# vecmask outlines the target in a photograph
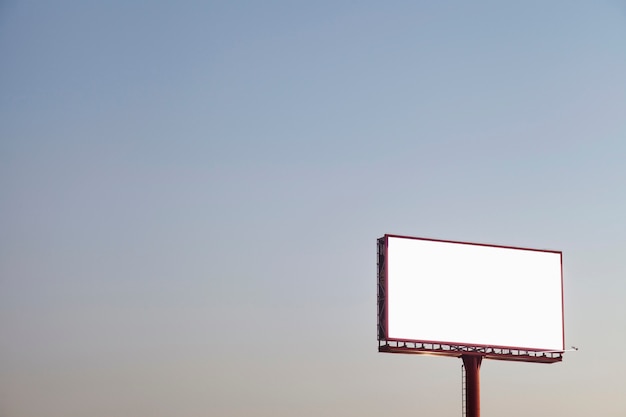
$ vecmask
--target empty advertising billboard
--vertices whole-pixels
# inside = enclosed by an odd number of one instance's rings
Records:
[[[562,252],[391,235],[379,239],[379,294],[378,298],[379,324],[379,341],[435,343],[456,346],[489,348],[520,349],[534,351],[559,352],[564,351]]]

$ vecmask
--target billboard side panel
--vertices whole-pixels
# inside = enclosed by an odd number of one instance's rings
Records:
[[[386,238],[379,238],[377,241],[377,296],[378,311],[377,324],[378,340],[385,340],[387,337],[387,316],[386,277]]]

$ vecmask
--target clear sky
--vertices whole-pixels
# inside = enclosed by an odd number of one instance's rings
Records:
[[[485,361],[481,370],[482,416],[625,416],[626,405],[626,4],[620,0],[500,2],[366,1],[20,1],[0,1],[0,413],[3,417],[250,416],[298,416],[461,415],[460,359],[378,354],[376,336],[376,239],[386,233],[560,250],[564,252],[566,344],[581,348],[554,365]]]

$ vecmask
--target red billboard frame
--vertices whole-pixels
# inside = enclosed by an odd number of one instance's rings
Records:
[[[408,236],[390,234],[386,234],[377,240],[378,256],[378,332],[379,352],[411,354],[430,354],[457,357],[475,355],[485,358],[490,359],[547,363],[561,362],[564,350],[548,350],[516,346],[486,345],[472,343],[468,344],[446,341],[387,338],[388,320],[387,274],[388,270],[388,238],[394,238],[413,239],[417,240],[479,246],[553,253],[559,254],[561,261],[561,317],[562,343],[563,349],[565,345],[564,320],[563,274],[562,255],[561,251],[479,243]]]

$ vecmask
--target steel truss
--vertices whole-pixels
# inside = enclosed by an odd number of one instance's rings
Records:
[[[459,357],[466,355],[474,355],[489,359],[528,362],[553,363],[563,361],[563,352],[553,351],[528,350],[509,348],[471,346],[454,344],[435,343],[404,341],[394,341],[381,339],[379,342],[378,352],[413,354],[426,354]]]

